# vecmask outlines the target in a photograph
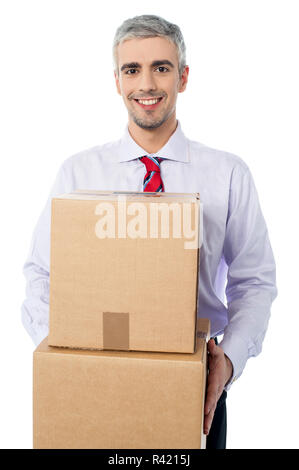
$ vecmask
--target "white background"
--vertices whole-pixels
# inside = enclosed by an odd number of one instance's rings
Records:
[[[150,5],[139,0],[105,2],[98,0],[2,0],[0,6],[1,85],[0,91],[1,219],[1,319],[0,342],[1,351],[0,448],[32,448],[32,355],[34,345],[21,324],[20,307],[25,295],[25,284],[22,267],[28,252],[32,233],[60,164],[71,155],[92,146],[120,138],[128,116],[114,83],[111,46],[115,30],[126,18],[145,13],[157,14],[180,26],[187,46],[187,62],[190,67],[189,82],[186,91],[178,96],[177,115],[187,136],[211,146],[237,154],[249,165],[255,180],[277,264],[278,296],[273,305],[271,318],[262,353],[256,358],[250,359],[242,376],[231,388],[228,398],[228,448],[298,448],[298,357],[297,353],[298,307],[298,198],[299,186],[298,163],[299,155],[298,132],[299,86],[298,51],[299,37],[297,0],[215,0],[203,1],[151,0]]]

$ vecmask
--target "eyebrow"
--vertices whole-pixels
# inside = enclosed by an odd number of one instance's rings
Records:
[[[172,68],[174,68],[174,64],[168,60],[166,59],[164,60],[156,60],[154,61],[149,65],[153,66],[157,66],[168,65]],[[122,65],[120,70],[122,71],[126,69],[135,68],[141,68],[141,65],[137,62],[133,62],[129,63],[126,63]]]

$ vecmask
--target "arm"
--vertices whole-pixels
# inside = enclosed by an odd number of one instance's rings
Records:
[[[228,323],[224,331],[223,339],[218,348],[211,340],[208,345],[209,351],[209,372],[205,410],[205,433],[209,432],[216,404],[224,388],[229,389],[233,381],[240,376],[249,357],[258,355],[261,350],[269,319],[271,305],[277,294],[275,274],[275,263],[264,218],[261,211],[255,186],[249,170],[245,165],[237,165],[232,173],[228,215],[223,252],[228,268],[228,274],[226,290],[228,309]]]
[[[220,346],[232,362],[234,370],[232,380],[237,379],[242,373],[248,358],[257,355],[261,352],[263,340],[265,336],[270,316],[271,305],[277,294],[276,281],[276,267],[265,221],[262,214],[256,189],[249,169],[236,168],[232,176],[230,203],[224,247],[224,255],[228,268],[228,273],[226,291],[228,310],[228,324],[224,331],[224,336]]]
[[[62,193],[71,191],[71,184],[68,180],[63,164],[57,175],[44,208],[39,218],[32,237],[31,244],[27,258],[23,267],[23,271],[26,281],[26,297],[21,307],[22,321],[25,328],[36,345],[40,343],[48,333],[49,303],[49,282],[50,260],[50,235],[51,213],[51,203],[52,197]]]

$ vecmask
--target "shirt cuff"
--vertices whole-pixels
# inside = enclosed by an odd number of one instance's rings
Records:
[[[42,324],[44,325],[39,325],[39,328],[35,328],[32,319],[28,313],[25,304],[23,304],[22,309],[22,322],[25,329],[31,337],[32,340],[36,347],[40,344],[40,343],[48,334],[48,325]]]
[[[243,339],[238,336],[228,333],[224,334],[222,341],[219,344],[226,356],[231,360],[233,368],[232,376],[230,380],[226,385],[224,389],[227,391],[231,386],[236,379],[240,377],[246,364],[248,357],[248,348],[247,344]]]

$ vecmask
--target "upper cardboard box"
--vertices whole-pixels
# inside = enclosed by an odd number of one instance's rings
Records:
[[[52,199],[50,290],[50,320],[49,345],[95,349],[112,349],[193,353],[196,323],[201,216],[199,194],[171,193],[143,193],[116,191],[89,191],[82,190],[69,194],[65,194]]]

